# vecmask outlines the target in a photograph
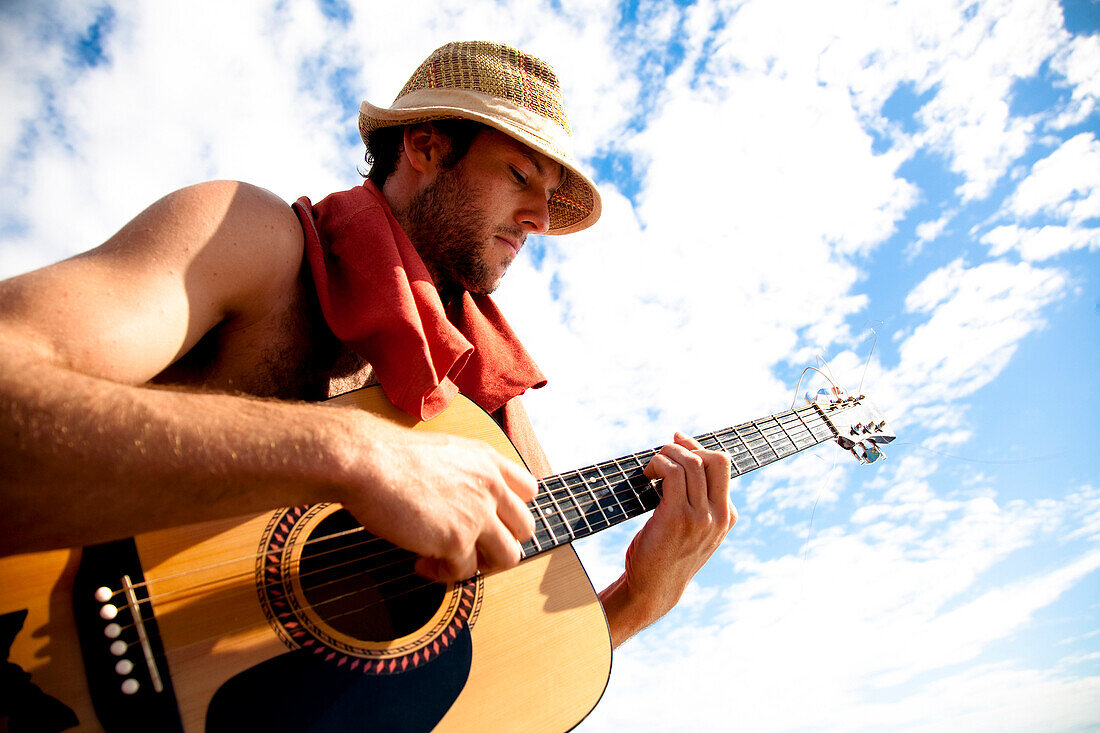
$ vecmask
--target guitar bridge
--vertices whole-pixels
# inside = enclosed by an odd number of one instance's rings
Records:
[[[89,692],[98,718],[106,731],[132,731],[137,726],[147,730],[182,732],[182,724],[170,679],[160,674],[160,669],[167,669],[166,660],[144,582],[144,577],[136,547],[132,539],[85,547],[73,584],[73,608]]]

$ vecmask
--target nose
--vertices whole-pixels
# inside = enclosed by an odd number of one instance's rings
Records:
[[[550,222],[549,201],[543,197],[536,194],[527,201],[517,213],[516,221],[528,233],[543,234],[548,231]]]

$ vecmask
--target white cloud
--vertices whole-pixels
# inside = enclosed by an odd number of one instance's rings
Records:
[[[933,241],[941,235],[953,217],[955,212],[949,212],[938,219],[924,222],[918,225],[915,230],[918,238],[921,242],[926,243]]]
[[[958,197],[980,200],[1034,142],[1036,133],[1083,121],[1097,99],[1097,37],[1068,39],[1053,0],[891,3],[698,0],[687,8],[642,3],[642,25],[623,30],[616,6],[596,0],[511,4],[482,0],[456,4],[360,2],[348,29],[326,19],[311,0],[222,4],[207,0],[180,7],[122,3],[102,67],[74,70],[58,42],[0,22],[0,151],[8,162],[26,129],[40,136],[0,186],[28,225],[0,234],[0,273],[7,274],[92,246],[166,190],[213,175],[242,177],[286,197],[316,196],[357,183],[354,116],[359,97],[386,104],[432,48],[455,38],[492,38],[520,45],[551,60],[563,78],[581,154],[612,153],[632,160],[639,191],[635,203],[607,184],[604,221],[582,235],[544,240],[545,261],[519,260],[498,298],[552,383],[526,402],[559,470],[666,441],[674,428],[706,430],[774,412],[789,404],[788,366],[831,351],[834,371],[852,389],[864,369],[855,328],[877,284],[865,282],[875,257],[885,255],[900,222],[933,193],[900,178],[899,167],[919,150],[942,153],[963,181]],[[1095,572],[1100,503],[1092,486],[1020,504],[997,496],[992,479],[902,450],[872,480],[832,461],[837,451],[824,448],[735,484],[744,520],[675,615],[617,655],[609,693],[585,729],[879,730],[884,728],[1069,729],[1095,723],[1096,675],[1028,669],[1028,660],[985,663],[993,643],[1037,630],[1031,619]],[[1028,263],[953,261],[930,273],[903,268],[894,285],[906,327],[871,361],[868,387],[903,439],[936,450],[982,434],[965,403],[1001,374],[1027,336],[1042,328],[1069,285],[1067,273],[1032,263],[1074,249],[1096,249],[1096,137],[1088,133],[1069,140],[1026,174],[1001,213],[1016,220],[982,236],[993,257],[1017,250]],[[1063,117],[1012,118],[1007,109],[1014,80],[1033,76],[1047,57],[1073,90]],[[617,577],[634,523],[595,537],[580,549],[598,586]],[[913,128],[885,121],[881,106],[902,84],[927,97]],[[918,240],[933,241],[952,223],[976,219],[964,201],[948,200],[940,218],[917,225]],[[1051,552],[1047,566],[1007,584],[994,577],[1015,552]],[[58,37],[78,38],[100,6],[55,5]]]
[[[1034,75],[1042,64],[1065,40],[1060,5],[1046,0],[1014,1],[1003,0],[968,6],[975,12],[972,19],[961,24],[937,62],[933,78],[940,89],[919,115],[927,128],[926,141],[951,153],[951,168],[967,177],[958,190],[963,202],[987,197],[993,186],[1030,144],[1035,125],[1029,119],[1009,116],[1009,103],[1013,81]]]
[[[907,311],[930,314],[928,321],[917,328],[899,347],[900,363],[894,378],[907,387],[907,403],[925,403],[959,399],[972,393],[999,374],[1023,337],[1043,325],[1040,309],[1064,294],[1068,282],[1061,271],[1036,268],[1024,263],[1014,265],[999,261],[968,267],[959,259],[930,274],[910,292],[905,301]]]
[[[1041,227],[1021,227],[1014,225],[1003,225],[995,228],[981,237],[981,241],[990,246],[990,255],[998,256],[1015,249],[1024,260],[1033,262],[1046,260],[1070,251],[1081,249],[1095,250],[1100,248],[1100,229],[1074,226],[1045,225]]]
[[[863,130],[845,89],[739,69],[741,49],[733,36],[716,43],[689,35],[682,64],[667,78],[658,98],[645,100],[649,115],[642,129],[620,140],[619,147],[631,152],[643,177],[636,211],[607,186],[605,218],[595,229],[553,244],[542,270],[513,277],[500,292],[513,320],[553,375],[552,388],[530,399],[556,455],[581,457],[578,423],[600,436],[621,435],[626,427],[644,439],[667,440],[673,429],[710,429],[776,411],[790,395],[771,373],[773,365],[850,338],[846,319],[865,305],[866,297],[851,291],[862,273],[848,258],[869,252],[886,240],[917,197],[913,186],[896,175],[899,156],[873,154],[871,138]],[[701,3],[691,10],[690,28],[709,28],[717,7]],[[564,393],[582,412],[562,423],[560,398]],[[547,291],[556,287],[560,301],[527,297],[534,290]],[[660,424],[659,438],[646,426]],[[564,327],[548,323],[560,316]]]
[[[347,29],[323,16],[315,2],[300,0],[274,5],[264,0],[247,0],[226,5],[210,0],[199,0],[185,6],[118,2],[112,31],[104,36],[105,63],[93,68],[75,68],[57,39],[71,43],[83,33],[99,7],[22,5],[24,17],[52,29],[50,37],[21,33],[18,25],[4,25],[4,112],[0,152],[12,173],[0,185],[6,198],[17,201],[25,230],[2,234],[1,275],[10,275],[95,246],[155,199],[173,189],[209,178],[238,178],[269,188],[288,201],[304,194],[315,198],[356,185],[362,150],[354,131],[359,98],[387,105],[416,66],[438,45],[457,38],[489,38],[522,45],[548,57],[564,79],[583,154],[612,137],[626,118],[638,83],[625,75],[607,42],[612,11],[601,3],[571,2],[561,6],[504,6],[489,0],[467,3],[443,14],[429,5],[368,3],[359,8]],[[37,140],[25,157],[10,165],[15,146],[27,125]],[[423,28],[411,43],[409,33],[393,33],[394,27]],[[66,217],[54,216],[59,201],[65,201]],[[334,87],[342,72],[347,90]],[[342,92],[356,96],[345,104]]]
[[[907,258],[911,260],[922,252],[925,245],[939,239],[946,229],[948,224],[954,219],[958,212],[953,210],[945,213],[937,219],[921,222],[915,228],[916,239],[906,249]]]
[[[1066,109],[1056,116],[1050,123],[1051,128],[1058,130],[1080,123],[1097,109],[1097,103],[1100,98],[1100,35],[1093,34],[1075,37],[1051,59],[1051,68],[1064,76],[1066,83],[1071,88],[1071,99]]]
[[[1022,222],[1039,217],[1055,222],[1039,226],[1001,225],[982,235],[981,241],[990,246],[990,253],[995,256],[1016,250],[1024,260],[1041,261],[1076,249],[1100,249],[1100,228],[1088,226],[1087,222],[1100,217],[1100,144],[1092,133],[1081,133],[1063,143],[1048,156],[1036,162],[1001,208],[1001,215]]]
[[[1073,227],[1088,219],[1100,217],[1100,142],[1090,133],[1081,133],[1061,144],[1057,150],[1034,164],[1029,173],[1006,202],[1007,210],[1021,219],[1041,214],[1063,220]]]
[[[186,6],[124,5],[118,8],[113,31],[103,40],[107,63],[75,73],[72,69],[45,69],[56,93],[48,100],[53,118],[41,117],[34,124],[40,139],[29,157],[15,167],[19,174],[5,183],[6,195],[17,198],[29,228],[4,248],[20,248],[31,267],[94,246],[160,195],[180,186],[212,177],[239,178],[267,187],[287,199],[345,188],[355,183],[355,149],[340,142],[353,117],[332,103],[325,80],[312,80],[309,93],[300,72],[300,55],[278,53],[292,31],[266,3],[244,2],[230,4],[196,2]],[[308,7],[292,6],[299,31],[315,29],[322,21],[309,17]],[[320,33],[308,45],[315,54],[326,41]],[[306,44],[301,35],[295,43],[301,53]],[[62,201],[66,216],[54,215]],[[345,168],[344,177],[331,171]]]
[[[1068,503],[1072,509],[1074,516],[1080,520],[1081,526],[1074,530],[1066,536],[1066,540],[1086,539],[1094,543],[1100,541],[1100,489],[1089,485],[1084,485],[1078,491],[1071,493],[1068,497]]]
[[[889,134],[899,154],[906,157],[919,147],[930,147],[947,155],[951,169],[965,177],[958,191],[965,201],[983,198],[1032,142],[1034,121],[1008,115],[1013,81],[1036,74],[1044,60],[1064,47],[1068,38],[1061,26],[1061,7],[1052,0],[1004,0],[964,4],[946,0],[934,2],[881,4],[850,2],[816,5],[797,2],[741,3],[729,28],[723,34],[729,54],[750,71],[835,86],[852,95],[852,103],[868,126]],[[923,129],[908,135],[881,118],[882,105],[896,88],[911,83],[918,94],[932,93],[916,116]]]
[[[491,0],[474,0],[442,7],[432,3],[380,3],[367,0],[359,2],[348,35],[355,40],[360,84],[366,98],[377,104],[388,104],[420,62],[438,46],[454,40],[490,40],[503,42],[528,50],[552,64],[561,79],[579,154],[586,157],[615,137],[629,116],[639,90],[638,80],[623,72],[630,59],[620,57],[614,44],[609,42],[617,16],[614,6],[597,0],[568,0],[564,2],[502,3]],[[417,29],[413,32],[394,32],[394,28]]]
[[[773,506],[779,510],[795,509],[804,514],[820,503],[824,506],[837,500],[845,477],[843,468],[852,460],[850,455],[841,455],[842,451],[831,443],[824,447],[810,450],[793,458],[769,466],[758,474],[752,474],[751,481],[743,480],[744,484],[741,488],[745,495],[744,512],[751,514],[763,506]]]
[[[1062,709],[1055,702],[1081,702],[1097,692],[1098,682],[1030,671],[1018,664],[976,665],[960,672],[958,665],[977,658],[994,642],[1012,637],[1026,627],[1033,616],[1100,568],[1097,550],[990,589],[984,580],[1014,553],[1054,539],[1067,528],[1078,499],[1066,498],[1054,508],[979,498],[945,503],[942,510],[913,508],[929,521],[922,529],[903,515],[883,516],[877,521],[823,531],[810,540],[806,553],[761,560],[745,549],[734,554],[740,580],[726,592],[725,614],[690,624],[677,615],[662,623],[659,643],[641,637],[620,650],[608,698],[582,730],[727,730],[732,722],[749,730],[778,731],[808,727],[824,731],[903,729],[1028,730],[1037,722],[1068,727],[1092,720],[1088,707]],[[897,465],[896,476],[927,472],[933,468],[906,460]],[[910,490],[881,506],[904,507],[924,492]],[[992,691],[1001,684],[1015,694]]]
[[[67,2],[37,3],[25,1],[0,4],[0,79],[4,103],[0,108],[0,152],[7,167],[11,164],[10,156],[20,148],[20,139],[27,130],[25,126],[37,116],[48,95],[56,89],[55,83],[71,78],[74,55],[70,50],[105,7],[107,3],[88,3],[71,0]]]

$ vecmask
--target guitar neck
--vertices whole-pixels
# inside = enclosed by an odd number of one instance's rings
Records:
[[[527,558],[606,529],[655,509],[661,497],[661,483],[644,477],[643,468],[660,449],[652,449],[539,480],[538,496],[529,507],[535,520],[535,536],[522,545],[523,558]],[[731,456],[731,476],[739,476],[836,437],[837,432],[819,407],[813,404],[696,437],[705,449],[724,451]]]

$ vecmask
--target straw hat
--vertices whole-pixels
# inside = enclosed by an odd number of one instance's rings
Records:
[[[550,222],[548,234],[565,234],[585,229],[596,222],[601,212],[601,200],[595,185],[580,169],[571,149],[571,130],[564,109],[558,79],[550,66],[541,60],[499,43],[483,42],[457,42],[447,44],[434,51],[414,73],[388,109],[376,107],[365,101],[360,106],[359,129],[364,142],[374,129],[447,118],[463,118],[477,121],[497,129],[563,165],[567,171],[566,178],[549,202]]]

